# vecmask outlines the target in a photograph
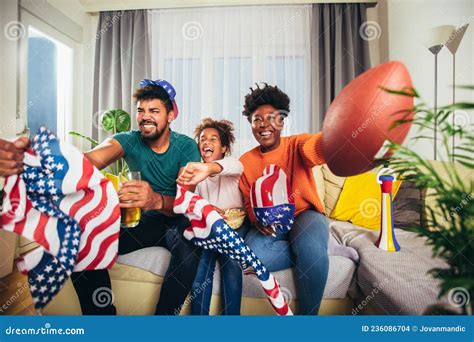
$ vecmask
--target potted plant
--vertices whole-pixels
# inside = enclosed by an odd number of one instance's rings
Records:
[[[463,102],[441,108],[437,113],[422,103],[411,109],[406,110],[406,113],[415,112],[414,118],[409,120],[404,118],[394,123],[393,127],[411,121],[418,134],[415,140],[433,139],[431,133],[428,137],[425,133],[434,130],[433,121],[437,119],[439,136],[443,151],[448,160],[441,163],[444,173],[447,177],[442,178],[439,167],[435,168],[432,164],[411,148],[409,144],[399,145],[392,142],[388,146],[396,151],[390,160],[384,161],[405,180],[412,182],[416,187],[431,192],[436,205],[432,207],[426,207],[421,226],[413,227],[419,236],[426,238],[428,244],[432,246],[433,256],[443,259],[449,267],[445,268],[435,268],[429,271],[433,277],[440,280],[440,288],[439,297],[448,294],[451,304],[461,307],[463,314],[472,314],[474,306],[474,173],[474,129],[467,116],[465,127],[450,123],[452,111],[468,111],[474,109],[474,103]],[[399,91],[385,90],[391,93],[419,98],[418,93],[413,89],[406,89]],[[471,177],[464,180],[459,171],[462,167],[467,169]],[[460,137],[459,141],[454,148],[450,146],[453,136]],[[472,86],[462,87],[474,90]]]
[[[130,130],[131,123],[131,119],[130,114],[125,111],[121,109],[111,109],[102,114],[100,118],[100,128],[106,132],[110,132],[112,135],[118,133],[125,132]],[[128,166],[124,160],[120,159],[114,163],[114,165],[109,166],[104,173],[113,175],[117,176],[121,173],[129,172],[127,171],[129,170]],[[68,133],[73,136],[79,137],[84,139],[91,143],[91,147],[93,148],[99,144],[99,142],[92,138],[77,132],[72,131]]]

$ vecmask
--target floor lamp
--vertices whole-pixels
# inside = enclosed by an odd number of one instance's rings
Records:
[[[452,124],[454,129],[455,123],[455,111],[454,107],[455,101],[455,59],[456,53],[460,44],[469,25],[470,24],[466,24],[462,26],[455,29],[452,33],[448,39],[444,44],[451,53],[452,55],[453,66],[452,73],[453,82],[452,97],[453,110],[452,115]],[[453,134],[452,139],[452,153],[454,159],[455,145],[455,134]]]
[[[423,40],[425,45],[428,49],[434,56],[434,114],[435,112],[434,121],[434,160],[437,160],[437,132],[438,128],[437,103],[437,83],[438,77],[437,73],[438,69],[437,67],[438,55],[445,43],[456,28],[452,25],[444,25],[431,28],[426,31]]]

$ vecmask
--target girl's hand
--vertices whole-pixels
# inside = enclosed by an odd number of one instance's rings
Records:
[[[177,183],[181,185],[196,185],[210,176],[221,172],[222,168],[219,164],[211,162],[212,163],[193,162],[189,162],[186,166],[183,171],[177,179]]]

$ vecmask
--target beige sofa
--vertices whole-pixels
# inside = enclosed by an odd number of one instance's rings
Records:
[[[320,311],[321,315],[341,315],[370,313],[375,314],[422,314],[427,307],[438,302],[438,282],[426,273],[430,268],[444,266],[442,260],[432,259],[431,248],[425,244],[425,240],[408,231],[396,229],[396,236],[403,250],[396,253],[389,253],[376,248],[373,243],[378,236],[378,232],[365,229],[346,222],[330,220],[330,232],[340,243],[355,248],[360,255],[359,265],[346,257],[330,255],[329,276]],[[153,313],[160,294],[161,283],[169,262],[169,252],[159,246],[144,249],[119,257],[118,261],[110,271],[114,300],[119,315],[148,315]],[[242,305],[242,315],[270,315],[274,313],[256,279],[251,275],[245,275],[244,279]],[[331,212],[337,201],[344,184],[345,178],[335,176],[324,166],[313,169],[320,198],[325,202],[327,212]],[[45,310],[45,314],[54,315],[77,315],[81,314],[78,300],[70,280],[63,289]],[[292,268],[275,273],[284,294],[293,310],[297,312],[298,300]],[[220,306],[220,289],[219,272],[215,272],[211,313],[218,314]],[[188,314],[192,299],[188,298],[180,314]],[[464,170],[466,177],[470,176],[468,170]],[[432,202],[425,205],[431,206]]]

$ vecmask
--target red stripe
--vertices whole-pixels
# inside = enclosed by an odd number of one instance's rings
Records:
[[[174,206],[178,206],[182,204],[183,203],[185,198],[186,190],[185,188],[181,186],[177,186],[177,189],[179,196],[175,198],[174,205]]]
[[[90,234],[87,239],[86,243],[83,248],[83,249],[80,250],[78,257],[78,261],[80,261],[86,256],[87,256],[90,251],[93,239],[99,234],[103,231],[111,226],[120,216],[120,209],[118,205],[117,205],[114,209],[111,216],[103,223],[94,229]]]
[[[88,222],[97,217],[107,208],[107,203],[108,199],[107,192],[107,186],[110,182],[104,178],[100,180],[100,185],[102,193],[100,198],[100,202],[96,206],[96,207],[83,216],[79,222],[82,231],[84,231]],[[94,195],[99,196],[99,191],[91,191],[87,196],[92,195],[92,198]]]
[[[204,228],[206,227],[206,223],[207,217],[211,211],[215,210],[213,206],[211,205],[205,205],[202,210],[202,217],[200,220],[194,219],[196,220],[190,220],[190,222],[193,228]]]
[[[89,183],[94,171],[92,164],[85,158],[83,158],[83,173],[76,187],[76,191],[84,190],[83,197],[78,201],[73,204],[70,209],[68,215],[72,217],[76,215],[78,210],[91,200],[93,196],[92,190],[87,187]],[[81,229],[83,232],[83,227],[81,224]]]
[[[14,229],[13,231],[18,234],[21,235],[22,235],[23,232],[25,227],[26,222],[28,219],[29,213],[32,208],[32,205],[30,201],[28,199],[26,202],[26,206],[25,215],[24,219],[19,222],[15,224]]]
[[[17,217],[16,212],[18,208],[18,205],[20,202],[20,198],[19,185],[21,177],[19,176],[18,176],[13,187],[12,187],[11,191],[9,195],[10,203],[16,203],[17,207],[15,209],[12,204],[12,209],[11,209],[0,217],[2,225],[3,226],[8,224]],[[5,182],[6,184],[8,181],[8,177]]]
[[[82,175],[76,187],[76,190],[79,190],[88,188],[88,185],[91,178],[94,172],[94,168],[91,162],[89,161],[84,157],[83,160],[83,170]]]
[[[41,245],[48,251],[50,250],[50,246],[48,240],[46,239],[45,232],[46,227],[49,220],[48,216],[42,213],[40,213],[40,219],[35,230],[33,238],[34,240],[35,241]]]
[[[87,256],[90,251],[92,243],[96,236],[106,229],[108,229],[120,216],[120,209],[118,203],[114,208],[112,213],[110,217],[103,223],[92,230],[92,231],[87,238],[86,244],[85,244],[83,249],[80,250],[78,257],[78,261],[80,261],[86,256]]]
[[[277,298],[279,292],[279,288],[278,283],[277,285],[275,278],[274,280],[274,285],[272,289],[268,290],[264,288],[265,293],[269,296],[273,298]]]
[[[115,263],[118,257],[118,254],[116,254],[113,259],[106,267],[106,269],[110,269]]]
[[[87,189],[83,190],[83,197],[72,205],[68,215],[74,218],[77,213],[77,211],[92,199],[93,195],[92,191],[90,189]],[[82,226],[81,229],[82,231]]]
[[[279,167],[275,165],[274,171],[271,175],[262,182],[261,187],[262,206],[265,207],[270,207],[274,205],[273,203],[273,199],[271,196],[267,196],[268,192],[263,190],[266,189],[270,191],[270,195],[273,191],[274,185],[277,180],[278,180],[279,172],[280,168]]]
[[[100,245],[99,250],[99,251],[94,259],[85,269],[89,270],[94,269],[96,268],[98,264],[102,261],[104,257],[108,252],[110,246],[117,240],[119,236],[119,232],[117,232],[113,234],[104,239]]]
[[[278,316],[286,316],[288,314],[289,308],[286,302],[281,308],[279,308],[275,307],[272,303],[272,306],[276,312]]]

